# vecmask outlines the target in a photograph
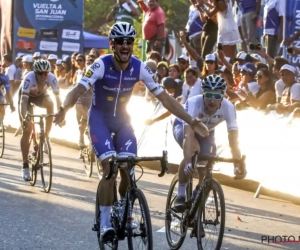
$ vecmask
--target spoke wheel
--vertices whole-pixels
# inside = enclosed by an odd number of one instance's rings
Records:
[[[2,121],[0,124],[0,148],[1,146],[0,151],[0,157],[1,159],[4,153],[5,145],[5,129]]]
[[[43,145],[44,146],[39,148],[40,156],[39,163],[38,163],[40,167],[42,184],[43,184],[43,188],[46,193],[50,192],[52,184],[52,161],[51,148],[50,144],[49,139],[46,139],[43,144]]]
[[[225,201],[223,191],[221,185],[217,181],[213,179],[205,188],[206,197],[202,198],[202,203],[199,209],[199,213],[197,223],[197,241],[198,249],[201,250],[207,249],[214,250],[220,250],[222,245],[223,235],[224,237],[225,219]]]

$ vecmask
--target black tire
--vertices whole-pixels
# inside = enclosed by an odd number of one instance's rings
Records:
[[[31,180],[29,182],[31,186],[34,186],[36,184],[37,176],[37,170],[36,165],[39,161],[39,154],[37,150],[36,155],[33,155],[34,151],[35,152],[34,148],[34,144],[32,142],[32,135],[31,137],[30,142],[29,158],[28,156],[29,162],[28,161],[29,166],[29,170],[31,175]]]
[[[171,230],[172,217],[171,212],[175,212],[175,211],[172,207],[175,200],[177,196],[173,197],[173,193],[176,185],[178,181],[178,172],[174,177],[171,183],[168,194],[167,198],[165,214],[166,214],[165,219],[165,229],[167,241],[169,246],[171,250],[179,249],[182,245],[185,239],[187,231],[187,227],[185,225],[181,226],[180,225],[181,234],[179,239],[175,241],[172,238],[170,228]],[[182,224],[182,223],[183,222],[179,223]]]
[[[39,160],[41,174],[41,178],[43,186],[44,191],[47,193],[49,193],[51,189],[52,183],[52,159],[51,148],[50,144],[49,139],[45,139],[44,143],[47,151],[44,151],[44,145],[40,145],[39,150],[39,155],[40,153]],[[48,156],[49,160],[45,160],[46,156]]]
[[[103,170],[101,162],[100,163],[99,159],[96,159],[97,169],[98,176],[100,180],[102,179],[103,175]]]
[[[1,146],[0,153],[0,157],[1,159],[4,153],[5,145],[5,129],[2,121],[0,124],[0,148]]]
[[[93,163],[92,158],[94,154],[93,150],[91,149],[91,145],[90,145],[83,149],[83,159],[84,169],[87,177],[91,177],[93,169]]]
[[[220,230],[216,240],[214,240],[215,244],[214,248],[209,247],[209,249],[220,250],[222,245],[223,235],[224,237],[225,219],[225,203],[224,194],[221,186],[216,180],[212,179],[210,183],[205,188],[206,197],[202,198],[202,203],[199,209],[199,213],[197,222],[197,242],[198,250],[208,249],[207,244],[207,240],[212,240],[213,236],[207,234],[211,232],[216,232],[216,230],[208,229],[215,224],[219,225]],[[215,214],[211,214],[217,218],[210,218],[205,212],[206,210],[209,214],[212,209],[206,209],[212,202],[215,207]],[[209,201],[209,195],[212,190],[213,196]],[[200,227],[203,230],[198,230]],[[219,197],[219,203],[217,198]],[[209,202],[209,204],[206,203]]]
[[[133,213],[135,208],[134,203],[137,199],[139,203],[140,212],[142,219],[141,217],[142,220],[138,222],[135,217],[133,218],[138,227],[136,229],[132,229],[128,227],[127,230],[128,249],[130,250],[134,250],[134,240],[139,234],[144,240],[147,236],[147,243],[148,243],[146,247],[143,246],[143,249],[152,250],[153,250],[153,242],[152,227],[150,214],[149,209],[146,198],[141,190],[137,188],[134,188],[131,192],[130,198],[132,203],[132,211]],[[142,243],[144,243],[142,239],[141,238]],[[131,210],[130,208],[129,211]]]

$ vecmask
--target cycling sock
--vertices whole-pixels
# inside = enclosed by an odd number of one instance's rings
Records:
[[[186,196],[186,188],[188,184],[189,183],[180,183],[179,181],[177,196],[184,197]]]
[[[102,228],[106,226],[106,227],[110,227],[111,225],[110,220],[110,216],[111,206],[99,206],[100,211],[101,215],[100,222],[100,228]]]

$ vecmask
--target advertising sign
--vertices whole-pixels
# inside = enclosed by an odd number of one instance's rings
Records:
[[[14,37],[14,56],[23,53],[25,54],[30,44],[34,46],[34,51],[39,51],[44,55],[55,54],[60,58],[64,55],[70,55],[74,52],[83,52],[83,34],[84,0],[17,0],[18,4],[14,4],[14,25],[13,29]]]

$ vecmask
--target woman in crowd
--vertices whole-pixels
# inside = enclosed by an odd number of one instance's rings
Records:
[[[171,64],[169,67],[169,77],[173,78],[176,81],[177,85],[176,89],[175,90],[174,96],[178,97],[179,96],[182,94],[182,89],[183,83],[184,81],[182,80],[180,75],[181,73],[180,67],[176,64]]]
[[[266,108],[268,104],[274,104],[276,100],[275,89],[274,84],[272,80],[272,76],[269,70],[264,68],[263,68],[259,70],[258,71],[256,75],[257,82],[260,87],[259,91],[257,92],[256,96],[252,95],[251,91],[249,91],[249,89],[248,85],[244,85],[246,91],[241,91],[240,95],[242,95],[251,107],[262,110]]]
[[[62,61],[63,60],[60,59],[56,60],[54,73],[57,79],[58,85],[60,89],[63,89],[68,88],[68,83],[67,85],[66,78],[67,74],[65,69],[62,65]]]
[[[71,58],[69,56],[65,56],[62,61],[62,63],[63,67],[66,72],[65,81],[66,86],[68,87],[72,86],[73,82],[72,77],[72,65]]]
[[[169,74],[169,66],[167,62],[162,61],[157,64],[157,70],[158,82],[161,83],[161,81],[163,78],[168,76]]]
[[[100,53],[99,50],[95,49],[97,48],[92,48],[89,53],[89,55],[93,55],[95,58],[99,58],[100,57]]]
[[[84,73],[84,69],[86,65],[85,64],[85,56],[81,54],[78,54],[76,57],[76,62],[75,67],[76,65],[77,70],[74,75],[73,79],[73,83],[77,83],[82,77]]]
[[[201,75],[203,79],[209,75],[215,74],[215,72],[218,68],[218,65],[216,56],[213,54],[207,54],[205,58],[204,64]]]
[[[27,74],[32,71],[33,61],[33,59],[31,55],[25,55],[27,56],[23,56],[22,61],[23,68],[22,72],[21,79],[24,79]]]

